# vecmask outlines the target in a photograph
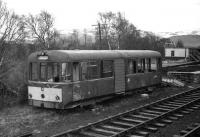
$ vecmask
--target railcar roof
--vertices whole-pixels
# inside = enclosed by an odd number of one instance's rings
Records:
[[[161,57],[161,55],[160,53],[156,51],[146,50],[46,50],[48,51],[43,51],[48,55],[48,59],[47,61],[57,62],[68,61],[88,60],[108,59],[125,58],[140,58],[157,57]],[[38,61],[38,56],[41,55],[42,51],[32,53],[29,57],[29,62]]]

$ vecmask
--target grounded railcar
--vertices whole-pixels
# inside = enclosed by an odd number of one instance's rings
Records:
[[[161,83],[161,56],[159,52],[147,50],[50,50],[37,52],[31,54],[28,59],[29,71],[28,92],[28,96],[29,104],[34,106],[41,107],[50,108],[63,109],[80,105],[84,105],[92,103],[108,97],[111,97],[117,94],[124,94],[130,91],[134,91],[134,89],[143,88],[156,85]]]

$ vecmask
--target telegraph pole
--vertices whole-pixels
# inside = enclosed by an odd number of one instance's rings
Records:
[[[99,21],[97,25],[91,25],[93,26],[97,26],[98,28],[99,36],[99,40],[100,44],[99,45],[99,49],[102,49],[102,39],[101,35],[102,37],[101,30],[101,25],[107,25],[105,24],[100,24]]]

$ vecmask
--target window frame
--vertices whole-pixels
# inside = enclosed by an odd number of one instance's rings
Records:
[[[101,78],[105,78],[114,77],[114,60],[110,60],[108,59],[106,60],[101,60],[100,69],[100,74],[101,72],[100,77]],[[111,70],[107,71],[104,71],[105,66],[104,68],[104,62],[108,62],[106,61],[110,62],[109,65],[110,65],[111,62],[111,65],[112,66],[108,66],[112,69]],[[112,76],[104,76],[108,73],[112,74],[110,75]]]
[[[130,58],[126,59],[126,65],[125,69],[127,70],[125,70],[126,72],[125,73],[127,74],[125,75],[137,74],[138,72],[138,59],[133,58]],[[129,64],[130,66],[130,62],[132,62],[132,72],[131,70]]]

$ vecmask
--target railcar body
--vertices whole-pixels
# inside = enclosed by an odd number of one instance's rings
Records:
[[[135,89],[156,85],[161,83],[161,56],[159,52],[147,50],[50,50],[46,51],[42,51],[33,53],[29,56],[28,61],[29,68],[28,95],[29,104],[35,106],[39,107],[63,109],[76,106],[94,102],[98,100],[118,94],[123,94],[127,92],[132,91]]]

